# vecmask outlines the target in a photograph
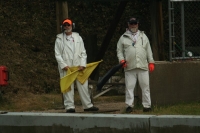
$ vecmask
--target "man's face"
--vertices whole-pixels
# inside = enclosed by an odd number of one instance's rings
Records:
[[[136,22],[128,22],[128,27],[130,31],[134,33],[138,31],[138,23]]]
[[[72,31],[72,25],[71,25],[68,23],[64,23],[63,25],[66,33],[68,33]]]

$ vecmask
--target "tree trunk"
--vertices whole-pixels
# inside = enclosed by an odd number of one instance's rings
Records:
[[[102,59],[103,58],[108,47],[113,35],[115,32],[116,28],[123,13],[125,9],[126,5],[129,2],[127,1],[121,1],[119,5],[116,13],[114,18],[111,23],[106,35],[103,41],[99,52],[98,51],[98,56],[96,57],[96,61],[98,61]]]
[[[103,59],[103,58],[108,47],[114,33],[116,29],[117,25],[118,24],[121,17],[125,9],[126,5],[129,2],[127,1],[121,1],[119,5],[116,13],[114,18],[111,23],[106,35],[105,36],[101,46],[100,50],[97,55],[95,61],[99,61],[99,60]],[[99,67],[97,67],[93,72],[91,75],[91,79],[94,80],[97,78],[98,71]]]
[[[61,30],[61,25],[62,21],[66,18],[68,18],[68,6],[67,2],[57,1],[56,4],[56,14],[57,28],[57,33],[63,32]]]

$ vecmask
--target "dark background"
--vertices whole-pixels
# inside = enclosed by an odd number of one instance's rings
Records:
[[[9,71],[9,85],[1,88],[2,93],[10,92],[17,93],[20,91],[27,92],[31,92],[35,94],[46,93],[54,91],[60,93],[59,82],[59,76],[57,68],[57,63],[54,54],[54,44],[56,37],[56,1],[50,0],[19,0],[21,1],[11,0],[7,1],[1,0],[0,7],[0,65],[3,65],[7,67]],[[76,26],[75,30],[81,35],[86,45],[88,41],[87,38],[96,37],[97,47],[96,46],[97,54],[99,49],[117,9],[119,1],[70,1],[68,3],[69,17],[75,22]],[[140,25],[139,29],[145,31],[151,43],[150,9],[149,8],[150,4],[148,0],[143,1],[137,0],[129,1],[117,27],[114,35],[103,58],[104,62],[100,64],[99,68],[100,72],[100,76],[104,75],[110,68],[118,63],[116,55],[116,45],[119,38],[125,31],[127,25],[127,21],[130,16],[138,16],[140,19]],[[167,18],[167,3],[163,2],[163,7],[164,27],[167,33]],[[167,41],[165,49],[166,61],[168,57]],[[118,74],[122,74],[121,69]],[[91,52],[89,49],[88,53]]]

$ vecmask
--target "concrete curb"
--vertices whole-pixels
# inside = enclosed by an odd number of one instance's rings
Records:
[[[137,132],[144,133],[175,133],[179,132],[184,133],[192,132],[193,133],[200,133],[200,116],[190,116],[168,115],[163,115],[159,116],[153,115],[144,115],[122,114],[82,114],[74,113],[76,114],[58,113],[41,113],[19,112],[9,112],[5,114],[0,114],[0,133],[9,133],[13,132],[18,133],[74,133],[132,133],[139,133]]]
[[[150,123],[151,133],[199,133],[200,131],[200,116],[184,115],[162,115],[160,116],[154,116],[150,118]]]

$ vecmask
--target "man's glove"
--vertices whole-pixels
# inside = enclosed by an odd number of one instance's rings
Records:
[[[154,71],[154,63],[149,63],[149,71],[152,72]]]
[[[127,64],[125,60],[121,60],[120,63],[121,64],[123,64],[122,68],[123,66],[123,68],[127,67]]]

